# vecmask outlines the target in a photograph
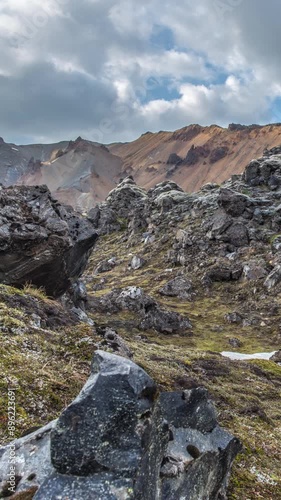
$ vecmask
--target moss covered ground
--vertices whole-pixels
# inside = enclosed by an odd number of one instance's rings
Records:
[[[159,296],[158,290],[161,286],[180,272],[181,268],[171,267],[166,260],[167,247],[155,249],[128,245],[122,232],[100,238],[84,276],[89,295],[100,296],[118,287],[140,286],[166,307],[189,317],[194,328],[185,335],[161,335],[154,331],[139,332],[135,316],[126,310],[116,314],[101,314],[88,312],[97,325],[107,325],[113,327],[126,341],[133,353],[133,359],[145,369],[156,381],[162,390],[183,390],[199,385],[207,387],[216,406],[220,424],[241,439],[244,449],[235,462],[230,482],[229,500],[281,499],[281,412],[280,407],[281,385],[281,366],[269,361],[258,360],[245,362],[232,361],[219,355],[221,351],[238,350],[231,347],[229,340],[235,338],[241,342],[240,352],[272,351],[280,348],[280,334],[281,314],[277,308],[269,315],[267,297],[255,308],[252,293],[245,283],[216,283],[209,289],[203,289],[193,276],[197,296],[191,301]],[[92,355],[101,339],[95,328],[84,324],[62,325],[55,328],[37,328],[30,321],[33,303],[39,312],[45,301],[50,306],[50,299],[27,288],[21,291],[1,285],[0,294],[0,369],[2,374],[0,403],[1,409],[0,434],[2,443],[7,441],[7,386],[16,386],[17,422],[17,437],[35,426],[40,426],[57,417],[65,406],[75,397],[88,377]],[[257,320],[248,326],[228,323],[224,316],[232,311],[245,312],[245,301],[251,305],[251,313],[257,316]],[[97,275],[93,272],[98,262],[115,256],[117,260],[117,266],[106,273]],[[142,269],[133,272],[128,267],[131,256],[140,253],[147,261]],[[22,297],[31,300],[29,307],[22,305]],[[274,300],[277,307],[281,299],[277,295]],[[54,302],[52,307],[56,310],[62,306]]]

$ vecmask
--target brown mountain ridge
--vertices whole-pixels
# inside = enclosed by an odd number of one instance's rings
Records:
[[[146,188],[150,187],[168,178],[174,181],[187,191],[196,191],[203,185],[209,182],[215,182],[219,183],[227,179],[233,174],[237,174],[242,172],[251,159],[261,156],[265,149],[269,149],[281,143],[281,124],[275,124],[262,126],[256,125],[247,126],[232,124],[226,129],[215,125],[204,127],[197,125],[192,125],[173,132],[146,133],[135,141],[125,144],[114,144],[109,146],[109,150],[123,160],[125,172],[133,175],[138,184]]]
[[[210,182],[221,183],[232,175],[241,173],[251,159],[261,156],[264,150],[272,148],[281,144],[281,124],[259,125],[246,125],[232,124],[226,129],[215,125],[205,127],[198,125],[190,125],[174,132],[161,131],[157,133],[147,132],[133,142],[110,144],[106,146],[86,140],[79,137],[74,141],[66,141],[54,144],[25,145],[21,146],[6,143],[0,138],[0,182],[5,186],[13,184],[35,185],[46,184],[55,196],[61,201],[81,210],[87,210],[98,202],[103,201],[121,177],[132,175],[139,186],[149,188],[167,179],[173,180],[188,192],[196,191],[203,185]]]

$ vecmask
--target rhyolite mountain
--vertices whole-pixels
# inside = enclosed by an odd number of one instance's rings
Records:
[[[33,186],[45,184],[60,201],[71,205],[75,208],[88,209],[95,203],[104,199],[106,195],[116,184],[121,174],[123,162],[120,158],[111,154],[105,146],[83,140],[79,137],[74,141],[45,145],[18,146],[0,141],[0,182],[5,186],[17,184]]]
[[[262,126],[256,125],[247,126],[232,124],[226,129],[215,125],[204,127],[197,125],[190,125],[174,132],[146,133],[136,140],[128,143],[118,143],[105,146],[78,138],[74,141],[67,141],[55,144],[18,146],[13,144],[7,144],[0,138],[0,181],[3,185],[18,184],[34,185],[39,184],[46,184],[53,194],[62,202],[70,204],[76,208],[87,210],[95,203],[104,200],[111,189],[115,187],[121,177],[132,175],[138,184],[147,189],[167,179],[173,180],[189,193],[195,191],[208,182],[222,182],[235,173],[241,173],[248,162],[253,158],[261,156],[264,150],[279,145],[281,141],[281,124],[274,124]]]
[[[187,192],[170,178],[146,190],[130,176],[123,178],[105,198],[82,216],[55,200],[46,187],[1,187],[1,235],[0,334],[1,406],[0,435],[3,446],[0,450],[1,496],[7,496],[7,460],[9,436],[7,422],[7,387],[15,387],[17,400],[16,446],[18,459],[16,499],[73,497],[77,500],[91,494],[103,498],[164,499],[233,500],[281,497],[280,457],[281,333],[281,149],[280,145],[249,162],[242,172],[220,183],[207,183],[196,192]],[[29,272],[27,284],[22,275],[33,255],[43,273]],[[226,487],[232,461],[240,446],[244,446],[233,464],[228,491]],[[230,357],[240,354],[259,354],[251,359],[237,360]],[[62,280],[63,286],[53,291],[47,287]],[[44,261],[50,257],[46,277]],[[60,259],[62,269],[58,268],[56,256]],[[23,279],[14,281],[13,274]]]

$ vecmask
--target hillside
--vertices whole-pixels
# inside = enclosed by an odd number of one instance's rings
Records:
[[[83,210],[90,208],[96,203],[103,200],[111,189],[115,186],[121,174],[123,162],[117,157],[110,153],[105,146],[78,138],[74,141],[45,145],[17,146],[12,144],[0,143],[0,169],[1,183],[7,186],[11,184],[26,185],[33,185],[46,184],[59,200]]]
[[[182,129],[172,132],[147,133],[131,143],[110,145],[109,150],[124,161],[124,170],[127,175],[131,174],[139,185],[149,188],[162,181],[169,179],[173,180],[188,192],[194,192],[208,182],[215,182],[219,183],[227,179],[233,174],[241,173],[252,158],[256,158],[262,155],[264,149],[276,146],[281,143],[281,125],[251,126],[232,125],[225,129],[217,126],[203,127],[199,125],[191,125]],[[176,154],[179,158],[169,157]]]
[[[16,229],[6,209],[2,211],[6,229],[0,235],[3,258],[1,262],[3,283],[0,287],[0,328],[2,356],[1,363],[3,396],[0,400],[4,416],[7,403],[5,393],[7,383],[16,385],[18,414],[17,437],[57,418],[86,382],[94,352],[99,349],[131,358],[155,380],[160,391],[189,391],[199,386],[207,388],[218,413],[218,422],[242,441],[243,450],[235,462],[227,497],[231,500],[281,499],[280,397],[281,385],[280,351],[281,249],[281,148],[275,148],[259,159],[250,162],[242,174],[220,184],[209,184],[195,193],[187,193],[172,181],[166,181],[147,191],[128,178],[119,183],[102,204],[90,211],[86,226],[99,234],[78,289],[56,300],[50,299],[40,290],[27,286],[22,289],[13,288],[6,267],[11,266],[11,248],[23,244],[25,264],[31,250],[45,269],[46,250],[60,240],[64,219],[70,227],[77,227],[72,212],[65,217],[64,210],[43,190],[47,210],[53,206],[52,220],[60,215],[60,220],[53,221],[53,234],[31,191],[27,203],[36,224],[48,229],[48,234],[34,240],[29,213],[26,224],[20,222],[20,213]],[[2,443],[9,441],[5,417],[0,426]],[[28,484],[34,493],[39,485],[33,474]],[[48,264],[48,274],[55,276],[58,268]],[[239,360],[231,357],[254,354],[258,356]],[[2,198],[11,196],[11,189],[3,189]],[[15,266],[22,268],[22,263],[16,260]],[[23,197],[28,190],[20,188]],[[44,287],[44,275],[40,272],[41,280]]]
[[[197,125],[192,125],[173,132],[146,133],[133,142],[113,144],[106,146],[91,142],[78,137],[75,141],[67,141],[55,144],[18,146],[13,144],[6,144],[1,138],[0,143],[0,181],[3,185],[18,184],[32,185],[45,184],[59,200],[81,210],[88,210],[98,202],[103,201],[111,189],[115,187],[121,177],[132,175],[139,185],[148,189],[158,183],[168,179],[174,181],[186,191],[193,192],[209,182],[222,182],[234,174],[241,173],[251,159],[261,156],[266,148],[271,148],[281,144],[281,124],[244,126],[231,124],[227,129],[216,126],[204,127]]]

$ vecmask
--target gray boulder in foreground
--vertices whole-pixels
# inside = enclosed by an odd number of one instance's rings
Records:
[[[101,351],[96,351],[92,365],[92,372],[89,379],[78,396],[56,421],[30,435],[15,441],[17,460],[18,492],[25,491],[35,486],[39,487],[34,500],[58,500],[64,498],[71,500],[121,500],[133,499],[138,500],[226,500],[226,489],[232,463],[241,446],[239,441],[218,426],[214,408],[205,389],[200,387],[192,390],[158,394],[156,385],[144,370],[128,359]],[[0,495],[7,486],[7,460],[10,444],[0,450]]]

